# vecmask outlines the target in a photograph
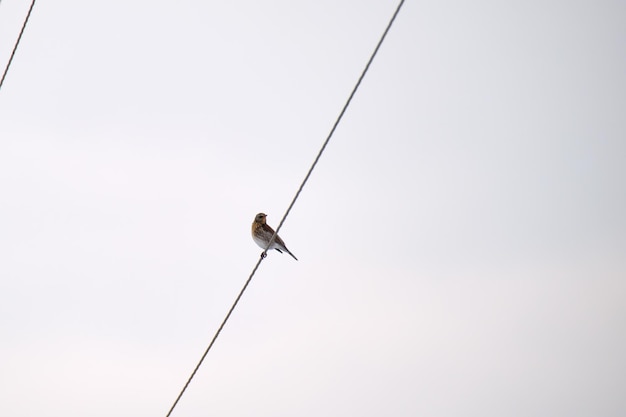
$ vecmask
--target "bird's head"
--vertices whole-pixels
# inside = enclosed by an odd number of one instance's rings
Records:
[[[266,223],[266,219],[267,215],[263,213],[258,213],[255,218],[255,222],[259,223],[264,224]]]

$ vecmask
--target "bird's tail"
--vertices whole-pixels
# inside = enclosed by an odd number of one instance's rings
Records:
[[[297,261],[298,260],[286,247],[282,247],[282,250],[278,248],[273,248],[277,251],[281,253],[283,253],[283,249],[285,251]]]
[[[285,249],[289,255],[291,255],[296,261],[298,260],[289,250],[285,248]]]

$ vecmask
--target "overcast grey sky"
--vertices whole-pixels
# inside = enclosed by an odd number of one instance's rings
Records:
[[[495,2],[407,1],[355,99],[280,233],[299,261],[273,251],[264,262],[173,416],[520,416],[617,417],[626,413],[626,5],[618,0]],[[165,416],[261,253],[249,235],[254,214],[263,211],[276,227],[398,3],[388,0],[291,2],[96,1],[38,1],[0,95],[0,416]],[[3,0],[0,6],[0,64],[5,64],[31,1]]]

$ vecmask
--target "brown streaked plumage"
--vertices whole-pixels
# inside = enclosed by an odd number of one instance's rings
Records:
[[[255,243],[264,250],[268,244],[271,238],[274,234],[274,230],[266,223],[266,219],[267,215],[263,213],[258,213],[255,217],[255,219],[252,225],[252,237]],[[272,244],[268,249],[274,249],[281,253],[285,251],[296,260],[298,259],[289,251],[281,238],[277,235]],[[265,251],[261,255],[263,258],[267,255]]]

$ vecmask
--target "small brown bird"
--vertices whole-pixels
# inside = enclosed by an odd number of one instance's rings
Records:
[[[274,230],[270,226],[266,224],[266,219],[267,215],[263,213],[260,213],[255,216],[255,219],[252,225],[252,237],[255,243],[260,247],[265,250],[266,247],[274,234]],[[275,249],[279,252],[285,251],[296,260],[297,259],[287,248],[281,238],[277,235],[271,245],[268,249]],[[262,259],[267,255],[265,251],[261,255]]]

